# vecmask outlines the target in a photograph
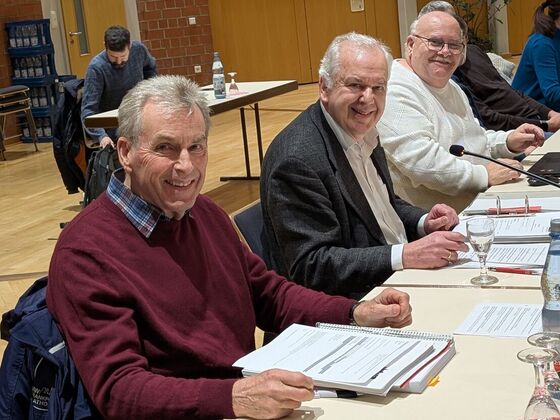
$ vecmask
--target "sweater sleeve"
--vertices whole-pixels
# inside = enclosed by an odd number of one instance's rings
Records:
[[[381,142],[389,159],[402,175],[409,179],[413,186],[423,185],[427,188],[452,196],[457,195],[457,191],[480,191],[486,189],[488,184],[488,175],[485,167],[451,155],[441,144],[433,120],[435,110],[422,98],[423,94],[412,86],[394,83],[390,87],[391,91],[386,110],[378,125]],[[453,143],[460,139],[444,139]],[[470,106],[466,105],[471,113]]]
[[[278,275],[273,271],[267,270],[263,261],[244,246],[244,251],[248,269],[258,327],[266,331],[279,332],[294,323],[313,325],[317,322],[324,322],[342,324],[349,324],[349,314],[350,308],[357,301],[339,296],[331,296],[324,293],[309,289],[289,281]]]
[[[557,52],[554,47],[552,40],[548,42],[540,42],[534,44],[533,59],[533,64],[540,88],[544,96],[546,104],[551,108],[556,110],[560,110],[560,80],[558,76],[560,65],[557,60]]]
[[[90,64],[87,70],[84,83],[83,95],[81,109],[81,115],[82,123],[84,122],[86,117],[96,114],[100,112],[100,102],[104,87],[104,83],[102,75],[95,68],[95,66]],[[104,137],[108,136],[106,131],[102,128],[85,128],[85,124],[84,126],[86,133],[95,140],[99,142]]]
[[[473,97],[474,102],[482,121],[484,127],[494,130],[507,130],[514,129],[524,123],[534,124],[540,127],[540,121],[533,119],[515,115],[502,113],[494,110],[485,103],[476,97]],[[546,113],[544,119],[548,119]]]
[[[144,57],[143,72],[144,79],[148,79],[156,76],[157,74],[156,62],[155,58],[151,55],[147,48],[142,44],[141,43],[142,49],[143,49],[145,58]]]
[[[72,357],[85,386],[96,407],[105,418],[125,419],[182,418],[234,418],[231,398],[234,379],[189,379],[165,376],[150,371],[148,362],[142,352],[142,344],[139,338],[139,321],[135,316],[133,305],[114,286],[124,274],[102,255],[96,255],[94,251],[76,251],[63,247],[54,253],[49,273],[49,285],[47,299],[49,309],[60,325]],[[98,281],[108,277],[115,281]]]

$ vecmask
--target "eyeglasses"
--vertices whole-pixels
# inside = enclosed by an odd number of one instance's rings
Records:
[[[449,52],[454,55],[461,54],[465,47],[464,43],[453,43],[445,42],[440,39],[428,38],[421,36],[413,34],[412,36],[419,38],[425,42],[429,50],[436,52],[441,51],[446,44]]]

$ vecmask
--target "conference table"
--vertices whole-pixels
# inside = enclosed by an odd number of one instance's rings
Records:
[[[297,81],[293,80],[282,80],[278,81],[246,82],[237,82],[239,93],[232,95],[228,94],[224,99],[215,99],[212,85],[204,86],[200,88],[205,95],[210,109],[213,115],[232,110],[239,109],[244,152],[245,168],[246,176],[228,176],[219,178],[221,181],[238,180],[258,180],[259,176],[253,176],[251,170],[245,112],[245,107],[249,106],[253,108],[255,121],[259,162],[261,165],[263,158],[263,150],[259,108],[259,102],[298,89]],[[118,109],[112,110],[92,115],[85,118],[84,125],[89,128],[114,128],[118,127]],[[229,82],[226,85],[226,91],[229,92]]]
[[[516,356],[519,351],[529,346],[524,338],[505,338],[459,335],[454,335],[457,353],[439,374],[439,382],[434,386],[430,386],[422,394],[411,394],[390,392],[386,397],[362,396],[355,399],[323,398],[306,402],[288,419],[412,419],[493,419],[521,419],[532,392],[534,384],[533,367],[518,360]],[[384,284],[371,292],[366,298],[374,296],[385,287],[395,287],[410,294],[413,311],[413,324],[406,329],[433,332],[453,333],[478,303],[511,303],[542,304],[543,298],[540,289],[540,276],[502,273],[492,273],[500,279],[497,284],[481,287],[470,284],[470,278],[477,274],[479,270],[445,268],[437,270],[405,270],[394,273]],[[509,184],[489,188],[483,196],[509,198],[558,196],[558,190],[550,186],[533,187],[528,185],[524,177]],[[560,133],[554,135],[545,143],[546,148],[528,157],[524,163],[528,167],[547,152],[560,151]]]
[[[420,394],[390,393],[386,397],[364,396],[353,399],[323,398],[305,402],[289,419],[323,420],[358,419],[424,420],[429,419],[462,420],[486,419],[499,420],[514,420],[521,419],[533,388],[533,367],[517,360],[517,352],[529,346],[523,338],[496,338],[454,335],[457,353],[439,374],[439,383],[429,387]],[[476,304],[481,302],[530,303],[539,304],[543,301],[540,290],[512,290],[460,288],[446,289],[414,288],[401,288],[412,296],[414,324],[406,329],[422,331],[450,333],[454,331]],[[379,293],[378,288],[368,296]]]

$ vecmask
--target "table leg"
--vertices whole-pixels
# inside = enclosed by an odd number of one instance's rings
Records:
[[[230,176],[220,177],[220,181],[245,180],[259,180],[259,176],[252,176],[251,173],[250,161],[248,143],[245,114],[245,110],[242,106],[240,109],[240,114],[242,133],[244,152],[246,171],[246,176]],[[262,147],[260,131],[260,122],[257,118],[257,136],[259,144],[259,157],[262,164]],[[258,115],[258,105],[254,104],[256,105],[256,115]]]

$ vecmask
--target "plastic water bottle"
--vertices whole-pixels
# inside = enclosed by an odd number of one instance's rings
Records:
[[[560,332],[560,219],[552,219],[550,229],[551,242],[541,278],[541,288],[544,299],[544,303],[542,312],[543,326],[543,331],[553,331]]]
[[[224,72],[224,68],[222,63],[218,52],[214,52],[213,65],[212,63],[213,81],[213,87],[216,100],[217,99],[224,99],[226,96],[225,77]]]

